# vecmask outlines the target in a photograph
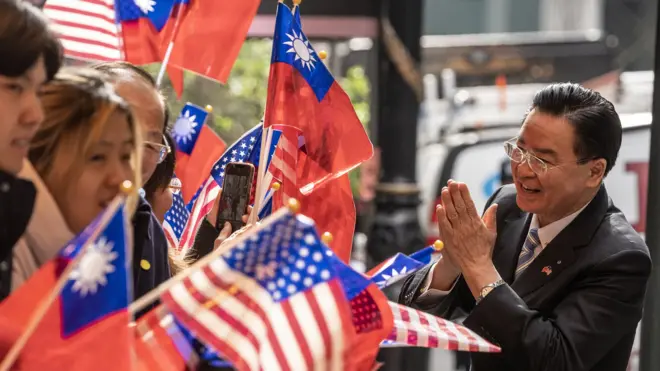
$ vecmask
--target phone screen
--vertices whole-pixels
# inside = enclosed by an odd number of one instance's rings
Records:
[[[250,199],[253,179],[253,167],[245,164],[229,164],[226,168],[216,227],[221,230],[225,222],[230,222],[234,231],[241,228],[244,224],[241,217],[246,214]]]

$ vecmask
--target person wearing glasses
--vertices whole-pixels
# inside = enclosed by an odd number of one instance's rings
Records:
[[[406,279],[399,298],[400,302],[449,319],[467,316],[463,324],[503,349],[499,354],[471,353],[472,371],[542,371],[573,370],[625,371],[638,324],[641,318],[646,285],[651,271],[651,260],[646,245],[608,196],[603,180],[615,165],[622,139],[621,123],[613,105],[597,93],[576,84],[552,84],[536,94],[517,137],[504,143],[504,149],[510,160],[513,183],[500,188],[489,198],[484,215],[480,216],[465,184],[451,180],[441,193],[441,203],[436,209],[440,234],[445,246],[440,260]]]
[[[154,79],[149,73],[138,67],[126,62],[104,62],[91,67],[108,75],[119,95],[128,102],[134,115],[142,130],[143,144],[141,173],[142,187],[149,182],[158,167],[173,150],[166,142],[164,135],[168,130],[168,119],[169,115],[164,97],[158,90]],[[168,257],[168,244],[160,222],[154,214],[151,206],[144,196],[144,190],[139,201],[137,210],[133,218],[133,236],[134,240],[133,261],[134,299],[137,299],[171,277],[171,270]],[[139,317],[152,308],[148,307],[135,316]],[[154,303],[152,307],[158,304]]]

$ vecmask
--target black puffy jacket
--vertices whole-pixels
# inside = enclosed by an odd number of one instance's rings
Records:
[[[36,198],[36,187],[29,181],[17,178],[10,174],[0,171],[0,301],[9,295],[11,288],[12,262],[12,252],[13,248],[16,243],[24,233],[30,220],[33,211]]]

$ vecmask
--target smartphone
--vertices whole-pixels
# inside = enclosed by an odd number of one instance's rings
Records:
[[[245,163],[235,163],[233,162],[226,165],[216,225],[217,230],[221,230],[228,221],[232,226],[232,232],[242,228],[245,224],[242,220],[242,216],[246,215],[252,192],[254,175],[255,170],[253,165]]]

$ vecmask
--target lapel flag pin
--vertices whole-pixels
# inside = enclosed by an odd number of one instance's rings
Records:
[[[545,266],[542,270],[542,272],[546,274],[546,276],[548,276],[552,273],[552,269],[551,266]]]

